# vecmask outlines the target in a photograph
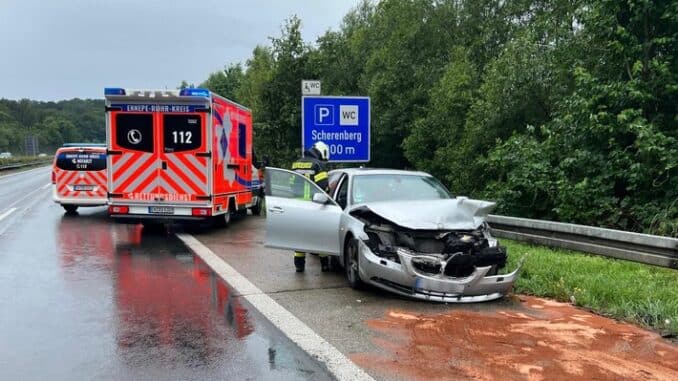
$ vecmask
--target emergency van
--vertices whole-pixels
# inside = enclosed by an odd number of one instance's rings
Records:
[[[260,214],[262,202],[261,192],[262,182],[253,164],[252,141],[252,115],[249,109],[205,89],[193,88],[178,90],[135,90],[119,88],[105,88],[108,171],[108,189],[109,215],[127,222],[161,222],[171,220],[212,220],[227,224],[234,213],[246,213],[248,208],[255,214]]]
[[[58,149],[53,160],[52,178],[53,188],[53,198],[55,202],[61,204],[66,212],[73,213],[81,206],[101,206],[107,204],[107,197],[106,148],[105,144],[77,143],[68,143]]]

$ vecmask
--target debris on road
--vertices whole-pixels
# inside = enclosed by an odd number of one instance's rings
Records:
[[[367,321],[368,326],[377,332],[371,341],[384,352],[379,354],[369,353],[354,354],[351,359],[362,367],[386,374],[400,374],[404,379],[423,380],[446,380],[450,379],[489,380],[497,379],[520,380],[541,380],[556,379],[579,380],[674,380],[678,374],[678,348],[655,333],[581,310],[571,305],[535,297],[520,296],[522,308],[509,308],[492,312],[457,310],[443,314],[425,315],[404,311],[389,311],[384,318]]]

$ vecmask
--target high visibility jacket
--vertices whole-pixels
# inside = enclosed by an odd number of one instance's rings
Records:
[[[317,184],[322,189],[327,192],[328,188],[328,174],[324,162],[311,155],[304,156],[292,164],[292,170],[303,175]],[[304,199],[311,199],[311,191],[310,187],[307,183],[304,187]]]

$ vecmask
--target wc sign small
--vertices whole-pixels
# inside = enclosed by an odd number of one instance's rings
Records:
[[[302,80],[302,86],[301,84],[302,90],[302,95],[306,96],[307,95],[320,95],[321,93],[321,82],[318,80]]]

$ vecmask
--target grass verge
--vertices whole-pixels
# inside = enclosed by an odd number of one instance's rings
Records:
[[[678,335],[678,271],[670,269],[602,257],[569,250],[544,247],[503,239],[500,243],[507,247],[509,255],[507,269],[514,269],[520,259],[527,254],[522,272],[514,288],[515,292],[552,298],[562,301],[571,301],[578,306],[590,309],[599,314],[621,320],[633,322],[659,331],[665,334]]]
[[[52,162],[52,156],[43,157],[21,156],[16,156],[11,158],[4,158],[0,159],[0,167],[8,165],[23,164],[32,163],[36,163],[36,165],[40,165]]]

